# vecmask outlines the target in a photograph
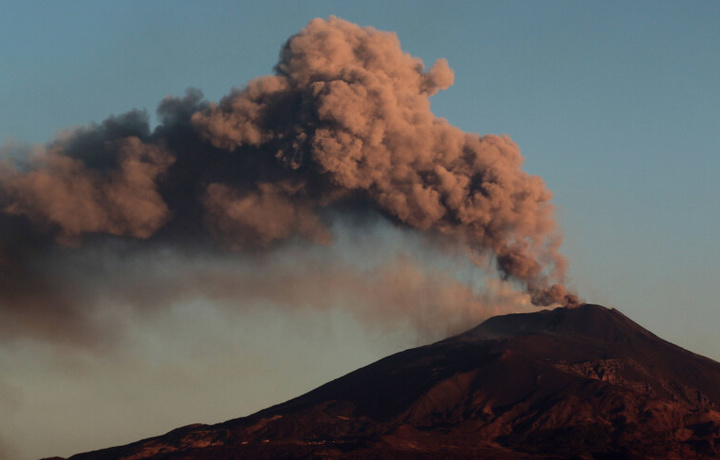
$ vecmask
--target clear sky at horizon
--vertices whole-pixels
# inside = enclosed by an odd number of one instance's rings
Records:
[[[598,2],[246,2],[134,1],[8,2],[0,16],[0,146],[46,143],[61,131],[141,108],[153,116],[158,103],[167,95],[182,96],[188,87],[200,88],[207,100],[215,101],[256,77],[271,74],[283,42],[314,18],[334,15],[355,23],[397,33],[404,51],[422,59],[428,68],[437,58],[446,58],[455,73],[455,84],[432,98],[432,111],[463,130],[483,134],[508,134],[522,149],[527,172],[541,176],[551,191],[565,237],[562,252],[568,257],[570,282],[587,301],[615,307],[660,337],[720,361],[720,282],[720,242],[720,40],[720,2]],[[277,403],[380,357],[426,340],[405,326],[368,324],[341,308],[286,310],[256,307],[238,313],[190,302],[128,322],[115,348],[94,352],[29,340],[0,341],[0,413],[8,414],[0,424],[0,460],[71,454],[157,435],[183,424],[220,422]],[[416,249],[422,245],[382,225],[368,236],[368,247]],[[369,252],[352,248],[353,238],[345,236],[325,255],[361,259]]]

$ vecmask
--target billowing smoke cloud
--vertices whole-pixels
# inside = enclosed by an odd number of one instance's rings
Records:
[[[256,254],[290,242],[332,243],[332,224],[338,216],[380,215],[402,228],[467,246],[478,257],[491,258],[502,276],[522,286],[536,305],[577,303],[577,298],[562,285],[567,262],[558,252],[561,239],[553,217],[552,196],[540,178],[523,172],[520,150],[508,137],[475,135],[464,132],[431,113],[429,97],[453,83],[453,72],[445,60],[439,60],[427,71],[421,60],[402,52],[397,36],[334,18],[314,20],[284,45],[274,75],[259,78],[215,103],[205,103],[198,90],[189,90],[184,98],[166,98],[158,109],[159,125],[151,131],[146,113],[136,111],[63,134],[47,145],[31,148],[23,161],[4,159],[0,169],[0,321],[43,334],[68,327],[82,337],[86,315],[79,314],[72,290],[58,281],[47,267],[49,254],[67,254],[86,245],[127,248],[170,247],[180,250],[217,247]]]

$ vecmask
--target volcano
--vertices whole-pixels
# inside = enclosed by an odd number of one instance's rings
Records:
[[[720,457],[720,364],[662,340],[614,309],[587,304],[575,307],[493,317],[471,330],[439,342],[400,352],[330,382],[306,394],[255,414],[214,425],[192,425],[132,444],[72,456],[71,460],[122,459],[365,459],[649,459],[703,459]]]

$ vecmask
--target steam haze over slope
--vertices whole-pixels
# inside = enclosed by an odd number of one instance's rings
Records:
[[[3,29],[8,72],[2,76],[4,156],[23,157],[30,143],[45,143],[58,131],[95,121],[106,133],[115,127],[101,124],[112,113],[125,141],[100,145],[117,163],[92,165],[115,185],[88,208],[137,208],[109,198],[122,187],[142,197],[144,219],[137,226],[116,218],[103,221],[102,231],[144,237],[160,233],[162,244],[82,234],[99,225],[89,218],[83,228],[37,234],[20,228],[2,261],[12,260],[18,247],[39,248],[22,254],[23,270],[5,270],[2,283],[26,290],[22,310],[4,308],[0,384],[0,405],[14,420],[0,427],[0,448],[26,458],[88,450],[67,431],[96,430],[96,447],[132,440],[191,422],[213,422],[241,415],[287,398],[395,350],[438,337],[506,309],[534,309],[517,288],[528,282],[503,283],[492,274],[493,262],[471,263],[463,246],[396,229],[379,216],[388,213],[383,203],[359,214],[349,200],[333,225],[324,231],[310,211],[336,199],[336,195],[304,195],[285,225],[298,233],[269,252],[245,251],[242,258],[220,250],[205,236],[163,228],[164,211],[185,204],[158,200],[150,184],[172,160],[152,132],[157,124],[183,121],[166,117],[197,101],[185,88],[196,87],[219,107],[204,109],[208,120],[238,99],[220,102],[233,86],[241,88],[255,77],[271,74],[284,41],[314,18],[334,14],[357,24],[397,32],[402,50],[424,61],[429,80],[439,87],[449,84],[446,68],[431,65],[442,57],[454,71],[454,85],[432,97],[432,114],[469,132],[508,134],[523,152],[525,172],[542,177],[559,209],[571,282],[589,300],[617,306],[665,338],[717,359],[719,344],[715,342],[717,247],[712,229],[717,228],[717,118],[717,30],[712,25],[719,11],[703,4],[681,11],[667,5],[652,10],[511,7],[488,5],[467,8],[378,6],[373,12],[280,4],[248,9],[219,6],[203,13],[186,6],[159,4],[121,7],[108,5],[53,7],[34,15],[17,6],[7,12]],[[287,209],[286,195],[297,194],[296,183],[257,187],[256,200]],[[49,220],[27,202],[16,203],[15,214],[24,213],[42,225]],[[204,205],[238,199],[225,189],[215,187]],[[33,443],[30,427],[45,422],[46,447]],[[77,171],[78,164],[62,160],[53,171]],[[416,227],[442,233],[442,226],[418,220]],[[40,268],[45,284],[23,286]],[[60,293],[65,302],[49,303],[42,293]],[[164,114],[154,115],[156,104],[170,94]],[[325,241],[331,235],[334,244],[296,244],[302,239]],[[145,410],[150,402],[164,405],[150,418]],[[222,232],[228,221],[216,218],[209,227]],[[281,380],[287,374],[304,376],[293,386]],[[146,109],[148,115],[121,116],[134,108]],[[224,158],[218,150],[216,171],[224,172]],[[95,187],[97,174],[88,176],[87,187]],[[69,138],[66,130],[57,136],[61,145]],[[201,208],[182,208],[190,218]],[[225,241],[226,245],[248,246],[245,241]],[[213,147],[222,150],[234,135]],[[439,305],[452,314],[438,316]]]

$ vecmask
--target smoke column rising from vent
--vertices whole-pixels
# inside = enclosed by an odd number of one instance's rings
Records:
[[[3,160],[0,166],[0,318],[23,318],[21,328],[37,319],[26,311],[42,310],[47,317],[31,327],[51,330],[59,324],[79,328],[71,294],[44,270],[45,253],[70,250],[105,239],[140,242],[141,247],[200,245],[207,239],[224,248],[256,254],[288,241],[304,240],[320,244],[331,244],[333,220],[340,215],[380,214],[398,227],[467,246],[475,257],[492,259],[502,277],[521,284],[536,305],[575,304],[579,300],[563,286],[567,262],[558,251],[562,239],[553,216],[552,195],[541,179],[521,170],[523,159],[516,144],[506,136],[480,136],[464,132],[431,113],[429,97],[453,84],[453,72],[442,58],[427,70],[421,60],[403,52],[395,34],[364,28],[331,16],[328,20],[315,19],[283,46],[274,75],[257,78],[242,89],[235,89],[217,104],[204,102],[198,90],[189,90],[184,98],[167,98],[158,106],[159,126],[151,131],[147,115],[139,111],[109,118],[102,123],[68,131],[46,145],[31,148],[26,161]]]

